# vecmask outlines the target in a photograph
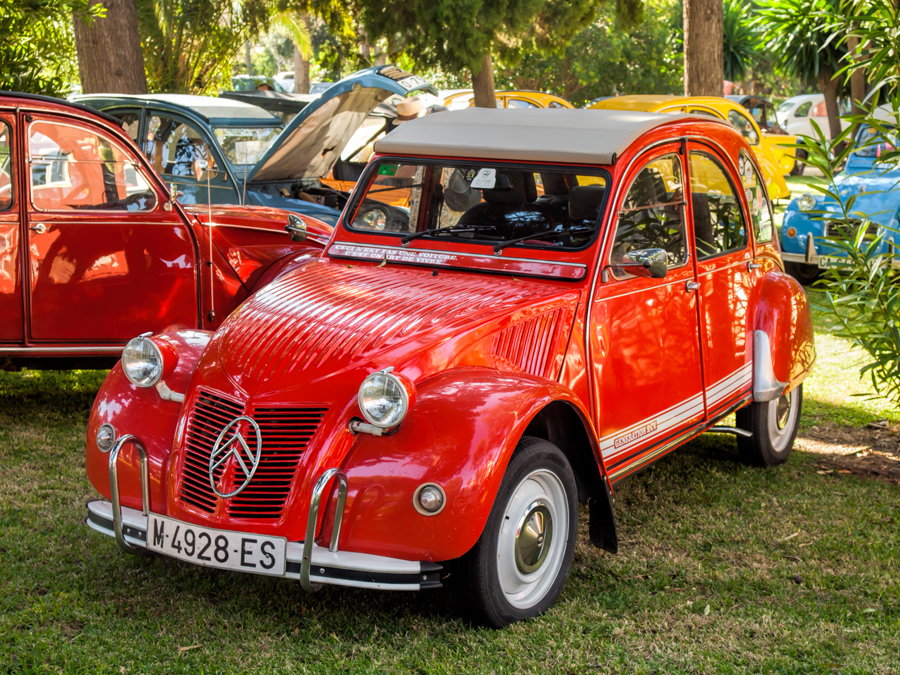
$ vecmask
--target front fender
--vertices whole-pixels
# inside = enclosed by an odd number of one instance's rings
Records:
[[[348,478],[348,493],[339,543],[340,549],[417,560],[441,561],[458,558],[472,548],[480,536],[511,456],[526,427],[539,411],[553,401],[567,401],[587,419],[581,403],[565,387],[545,379],[478,368],[448,371],[419,385],[416,405],[395,435],[376,437],[360,433],[343,466]],[[413,507],[413,493],[422,483],[437,483],[446,493],[446,506],[435,516],[423,516]],[[323,535],[331,530],[331,516],[323,526]]]
[[[182,404],[177,401],[163,399],[156,388],[143,388],[133,385],[126,377],[119,362],[113,368],[105,380],[94,403],[88,424],[86,444],[86,470],[92,484],[105,498],[110,499],[109,454],[101,451],[96,444],[96,432],[102,424],[109,423],[115,428],[117,438],[130,433],[141,440],[147,449],[149,461],[151,509],[156,513],[166,514],[165,482],[171,449]],[[175,370],[165,378],[165,384],[172,392],[184,393],[203,350],[212,336],[211,332],[190,330],[165,333],[152,338],[156,341],[169,342],[179,354]],[[125,447],[118,459],[119,482],[122,505],[141,509],[141,490],[138,454],[131,445]]]
[[[807,297],[801,285],[791,276],[779,270],[768,271],[760,284],[760,292],[754,329],[754,398],[758,401],[772,400],[800,384],[809,375],[816,356],[812,320]]]

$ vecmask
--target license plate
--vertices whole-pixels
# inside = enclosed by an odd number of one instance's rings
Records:
[[[421,76],[409,76],[399,81],[398,84],[404,88],[408,90],[419,87],[428,83]]]
[[[834,256],[820,256],[818,260],[818,266],[820,269],[839,268],[847,265],[847,259],[842,257]]]
[[[284,576],[286,561],[286,538],[267,536],[207,528],[152,514],[148,517],[147,549],[196,564],[212,567],[267,575]]]

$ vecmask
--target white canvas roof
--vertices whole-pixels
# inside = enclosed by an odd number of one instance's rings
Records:
[[[615,155],[620,155],[639,137],[655,127],[696,116],[608,110],[566,109],[498,109],[468,108],[457,111],[434,113],[403,124],[374,145],[375,152],[383,154],[415,155],[586,164],[613,164]]]

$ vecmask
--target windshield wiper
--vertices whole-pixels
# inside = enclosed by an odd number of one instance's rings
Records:
[[[474,232],[487,229],[491,230],[496,229],[492,226],[465,226],[461,227],[456,225],[433,228],[408,234],[401,237],[401,245],[406,245],[411,241],[426,235],[435,234],[445,232]]]
[[[493,248],[495,254],[499,254],[504,249],[512,245],[533,239],[555,238],[556,237],[574,234],[589,233],[595,231],[591,226],[558,231],[547,231],[533,234],[504,242],[495,244]]]

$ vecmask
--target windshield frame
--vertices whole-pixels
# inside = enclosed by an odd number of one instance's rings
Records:
[[[352,227],[350,214],[355,215],[378,174],[378,167],[384,164],[416,164],[456,168],[470,168],[474,165],[540,173],[540,169],[583,175],[590,175],[604,180],[607,188],[598,210],[598,216],[593,233],[586,243],[581,246],[564,247],[552,245],[552,240],[539,244],[516,243],[505,248],[500,252],[529,250],[539,252],[554,252],[569,255],[586,251],[595,245],[603,228],[612,194],[612,171],[602,165],[595,165],[509,161],[495,159],[439,158],[403,155],[380,155],[373,158],[367,165],[342,213],[340,224],[349,234],[392,238],[399,244],[402,237],[410,232],[369,230]],[[504,241],[455,236],[451,233],[446,235],[424,235],[417,238],[417,242],[466,244],[486,248],[485,255],[495,256],[493,247]]]

